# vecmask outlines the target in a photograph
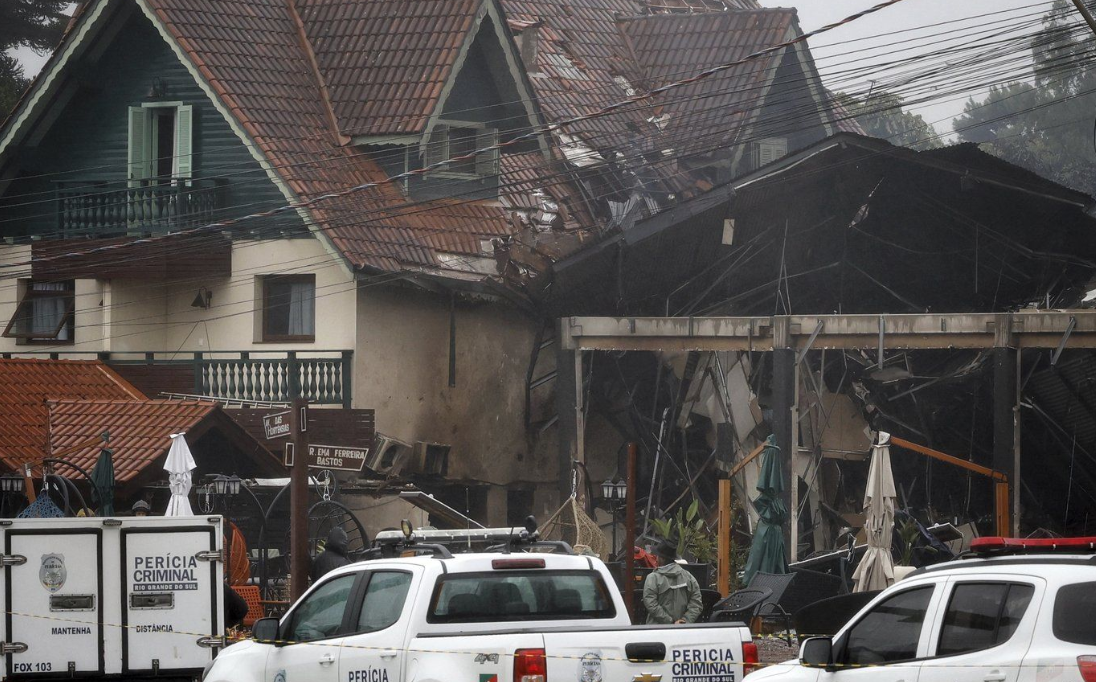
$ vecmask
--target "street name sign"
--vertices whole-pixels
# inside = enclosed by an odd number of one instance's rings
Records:
[[[360,472],[362,471],[370,451],[369,447],[353,447],[326,445],[315,445],[309,444],[307,463],[309,468],[325,469]]]
[[[278,438],[287,437],[291,435],[291,423],[290,421],[291,411],[287,410],[282,412],[275,413],[263,416],[263,425],[266,439],[270,440]]]

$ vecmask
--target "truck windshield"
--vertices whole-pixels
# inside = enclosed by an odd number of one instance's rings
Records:
[[[461,623],[614,618],[617,613],[606,586],[599,573],[592,571],[551,571],[542,570],[520,571],[516,570],[444,575],[439,580],[433,594],[427,621],[431,623]]]

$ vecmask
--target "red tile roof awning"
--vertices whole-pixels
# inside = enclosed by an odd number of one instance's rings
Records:
[[[185,433],[201,469],[211,469],[210,453],[203,453],[194,446],[210,429],[217,429],[253,460],[256,470],[264,475],[284,475],[285,471],[280,462],[225,413],[218,403],[205,401],[144,400],[60,400],[49,403],[49,426],[53,453],[69,450],[63,458],[89,470],[93,467],[100,451],[101,444],[86,445],[106,429],[110,432],[109,448],[113,451],[116,482],[123,483],[161,478],[163,463],[170,447],[172,434]],[[233,473],[225,468],[224,473]]]
[[[38,463],[49,451],[48,416],[47,400],[70,399],[105,399],[144,400],[146,396],[100,361],[47,360],[29,359],[0,359],[0,425],[0,463],[7,470],[17,470],[25,463]]]

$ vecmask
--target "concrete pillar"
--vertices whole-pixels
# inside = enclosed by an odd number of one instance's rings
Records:
[[[558,435],[559,488],[562,501],[571,496],[572,484],[572,461],[584,462],[584,447],[582,351],[563,347],[564,344],[557,344],[557,351],[556,405],[558,417]],[[581,483],[578,488],[579,500],[584,501]]]

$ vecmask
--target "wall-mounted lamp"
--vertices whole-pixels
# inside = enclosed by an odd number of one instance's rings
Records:
[[[161,78],[155,77],[151,82],[148,93],[148,98],[153,99],[163,99],[167,97],[167,85]]]
[[[201,287],[198,291],[190,307],[207,309],[211,308],[212,292],[204,287]]]

